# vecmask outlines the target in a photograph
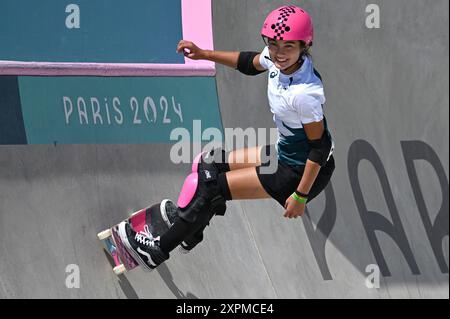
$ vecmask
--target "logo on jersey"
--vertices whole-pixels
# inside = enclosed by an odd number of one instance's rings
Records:
[[[274,78],[278,75],[278,71],[274,71],[270,73],[270,78],[272,79]]]

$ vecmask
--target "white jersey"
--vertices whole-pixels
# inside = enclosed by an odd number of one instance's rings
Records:
[[[290,75],[282,74],[271,60],[268,47],[265,47],[260,56],[260,62],[261,66],[269,71],[268,80],[268,98],[271,112],[274,114],[273,118],[278,130],[279,138],[277,145],[278,155],[279,159],[289,165],[305,165],[310,149],[305,132],[302,125],[324,120],[323,105],[326,101],[322,82],[318,74],[315,72],[311,58],[306,56],[300,69]]]

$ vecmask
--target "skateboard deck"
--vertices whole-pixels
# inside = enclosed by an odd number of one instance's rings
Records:
[[[129,222],[133,229],[137,232],[143,231],[146,225],[149,229],[150,233],[155,237],[161,236],[163,234],[170,228],[176,208],[175,204],[171,201],[166,199],[159,204],[160,209],[153,209],[156,205],[150,206],[134,213],[128,218],[123,221]],[[131,270],[139,266],[139,264],[131,254],[126,249],[118,233],[119,223],[97,234],[97,237],[102,243],[105,249],[113,259],[115,265],[113,269],[114,273],[119,275]]]

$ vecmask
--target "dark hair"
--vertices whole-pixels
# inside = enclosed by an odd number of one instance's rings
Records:
[[[307,46],[305,41],[301,40],[299,40],[300,44],[300,48],[302,49],[301,57],[305,56],[305,55],[311,58],[312,58],[311,49],[312,44],[309,46]],[[268,45],[268,41],[274,39],[271,39],[265,36],[262,36],[263,42],[266,44],[264,45]]]
[[[302,53],[300,54],[300,58],[302,58],[305,56],[306,56],[311,59],[312,59],[311,49],[312,45],[313,44],[307,46],[305,41],[301,40],[299,40],[300,44],[300,50],[302,50]],[[273,40],[263,35],[262,38],[263,40],[265,45],[267,45],[269,44],[269,40]]]
[[[300,47],[303,49],[302,54],[301,56],[305,56],[305,55],[309,57],[312,57],[311,50],[311,46],[307,46],[305,42],[306,41],[300,40]]]

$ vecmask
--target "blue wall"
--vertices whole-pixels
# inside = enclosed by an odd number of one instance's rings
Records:
[[[163,1],[133,0],[131,6],[128,1],[118,0],[77,0],[73,1],[47,0],[0,0],[0,60],[51,62],[88,62],[111,63],[164,63],[179,64],[184,63],[184,57],[175,52],[177,43],[182,37],[181,0],[167,0]],[[69,4],[76,4],[79,9],[79,28],[74,28],[74,12],[66,9]]]

